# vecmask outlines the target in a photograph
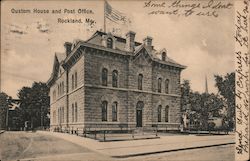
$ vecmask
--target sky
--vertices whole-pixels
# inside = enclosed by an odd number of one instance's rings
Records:
[[[24,1],[20,2],[16,1],[3,1],[1,7],[1,90],[16,99],[18,91],[24,86],[31,86],[34,81],[38,81],[47,82],[51,74],[55,52],[64,52],[64,42],[67,41],[71,42],[75,39],[87,40],[95,31],[103,29],[104,18],[104,1]],[[215,74],[223,75],[234,71],[234,8],[215,11],[220,15],[217,17],[199,16],[193,15],[188,17],[172,15],[149,15],[150,11],[163,10],[171,11],[171,8],[150,8],[144,7],[146,1],[114,1],[108,1],[112,8],[127,16],[132,22],[127,25],[121,25],[106,21],[107,31],[111,31],[112,28],[120,28],[122,32],[117,32],[116,34],[124,37],[126,32],[130,30],[136,32],[136,41],[142,42],[143,38],[147,36],[153,37],[153,46],[158,50],[165,48],[168,56],[183,65],[188,66],[181,74],[181,80],[186,79],[190,80],[192,91],[204,92],[205,88],[205,76],[207,76],[209,92],[217,93],[214,78]],[[52,9],[72,10],[85,9],[91,9],[94,14],[72,13],[51,14]],[[57,23],[58,18],[63,18],[82,19],[83,23]],[[20,9],[31,10],[32,13],[11,13]],[[33,13],[33,9],[46,10],[50,10],[50,13]],[[85,22],[85,17],[95,21],[93,27]],[[165,1],[168,6],[175,1]],[[189,4],[193,3],[198,1],[188,1]],[[180,8],[180,12],[184,9]],[[204,0],[203,3],[208,3]],[[196,12],[200,11],[197,8]],[[161,3],[164,1],[157,1]]]

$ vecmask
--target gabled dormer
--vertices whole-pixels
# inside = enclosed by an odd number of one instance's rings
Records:
[[[153,59],[151,54],[150,53],[149,49],[145,46],[145,44],[140,45],[142,46],[138,46],[135,50],[134,54],[133,59],[136,64],[143,65],[147,65],[152,62]]]
[[[111,33],[107,33],[107,35],[102,35],[102,39],[101,42],[102,40],[102,45],[105,47],[113,49],[116,49],[116,40],[117,40]]]
[[[159,59],[163,61],[167,61],[167,50],[164,48],[160,50],[156,55]]]

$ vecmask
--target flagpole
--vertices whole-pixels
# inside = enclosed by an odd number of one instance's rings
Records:
[[[105,2],[107,1],[104,0],[104,31],[106,34],[106,16],[105,13],[106,15],[105,10],[106,5]]]

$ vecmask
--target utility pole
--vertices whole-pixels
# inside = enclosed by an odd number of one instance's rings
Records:
[[[8,131],[8,119],[9,111],[9,107],[7,107],[6,116],[6,131]]]
[[[6,131],[8,131],[8,127],[9,113],[9,103],[11,99],[8,95],[6,102],[7,100],[7,104],[6,117]]]

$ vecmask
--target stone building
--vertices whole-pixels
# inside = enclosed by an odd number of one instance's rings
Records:
[[[50,95],[51,129],[59,127],[63,129],[68,128],[95,128],[109,130],[131,129],[139,127],[152,128],[156,126],[160,129],[178,130],[181,121],[180,104],[180,75],[185,66],[179,64],[168,57],[166,48],[156,52],[153,46],[151,37],[146,37],[141,44],[135,41],[135,33],[131,31],[127,33],[125,38],[120,37],[107,33],[96,31],[87,41],[75,40],[73,43],[65,42],[65,53],[55,53],[53,69],[51,76],[47,83],[50,88]]]

